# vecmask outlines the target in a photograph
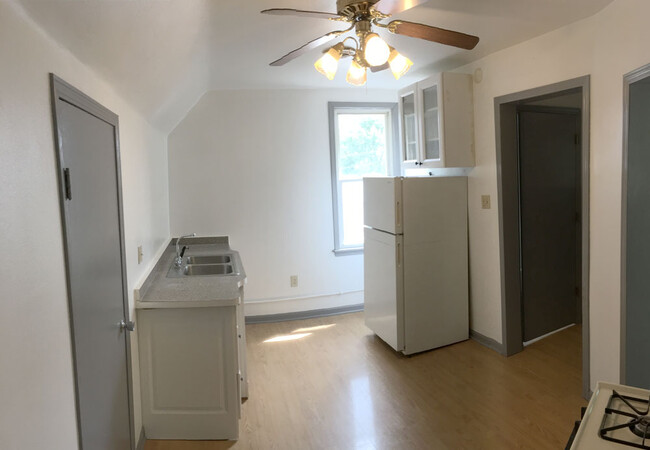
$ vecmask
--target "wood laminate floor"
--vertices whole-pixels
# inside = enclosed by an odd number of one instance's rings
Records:
[[[144,450],[296,449],[564,449],[580,408],[588,403],[581,397],[581,339],[579,326],[572,327],[529,346],[520,354],[507,358],[471,340],[409,357],[400,356],[364,326],[362,312],[324,318],[267,324],[247,325],[250,398],[243,404],[239,441],[147,441]],[[297,340],[263,342],[272,337],[311,333]]]

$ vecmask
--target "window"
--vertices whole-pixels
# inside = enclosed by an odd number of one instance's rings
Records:
[[[399,162],[395,148],[395,135],[397,115],[396,104],[388,103],[329,103],[330,135],[330,144],[331,150],[335,253],[339,254],[360,253],[363,248],[363,177],[374,176],[389,176],[399,172]]]

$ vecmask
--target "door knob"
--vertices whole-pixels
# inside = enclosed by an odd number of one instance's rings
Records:
[[[123,319],[122,319],[119,324],[120,330],[124,330],[125,329],[129,331],[134,331],[135,327],[135,323],[133,321],[129,321],[127,322]]]

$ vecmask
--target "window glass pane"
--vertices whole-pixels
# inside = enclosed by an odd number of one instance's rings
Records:
[[[387,171],[387,163],[386,114],[338,114],[338,172],[341,180],[374,175],[385,175]]]
[[[342,216],[343,214],[341,241],[342,246],[347,247],[357,247],[363,245],[363,184],[362,180],[357,180],[353,181],[342,181],[341,186]]]
[[[332,184],[336,191],[334,208],[337,212],[338,220],[335,224],[337,240],[335,249],[363,248],[363,177],[372,176],[388,176],[391,172],[393,156],[391,142],[392,131],[391,113],[384,108],[375,108],[364,106],[357,109],[349,107],[334,110],[332,126],[336,140],[333,146],[335,161]]]

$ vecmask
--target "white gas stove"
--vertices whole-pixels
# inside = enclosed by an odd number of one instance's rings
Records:
[[[599,382],[592,396],[574,439],[571,450],[597,450],[601,449],[622,450],[635,448],[650,449],[650,391],[642,389],[621,385]]]

